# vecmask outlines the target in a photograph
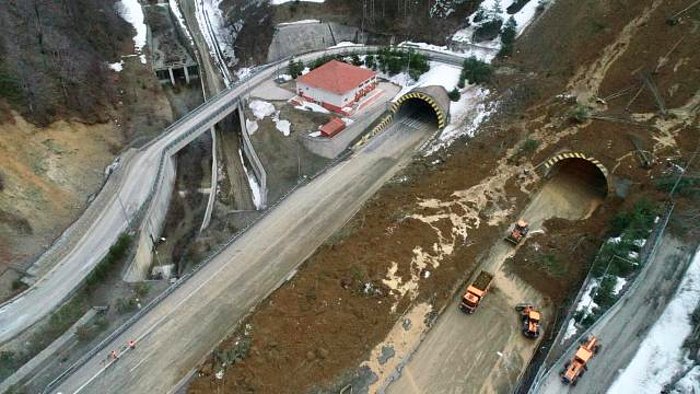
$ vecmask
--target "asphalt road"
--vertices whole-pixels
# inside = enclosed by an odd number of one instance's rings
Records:
[[[457,308],[461,297],[456,297],[441,316],[404,368],[400,377],[388,387],[388,393],[475,393],[512,392],[536,348],[536,341],[526,339],[520,334],[518,316],[514,310],[515,305],[522,302],[530,302],[540,306],[544,321],[551,316],[551,310],[544,305],[542,295],[518,278],[504,273],[502,269],[503,262],[518,250],[509,243],[498,240],[472,277],[472,281],[481,269],[496,273],[492,288],[474,314],[466,315]],[[601,196],[585,184],[560,171],[544,184],[521,215],[530,222],[531,231],[540,230],[544,220],[555,217],[577,220],[584,218],[591,214],[601,201]]]
[[[39,265],[44,261],[57,261],[51,270],[40,278],[26,291],[0,306],[0,344],[9,340],[47,315],[68,298],[115,242],[120,233],[127,229],[127,218],[132,219],[146,200],[151,187],[156,181],[158,164],[168,144],[188,134],[207,132],[207,128],[197,127],[199,123],[217,116],[239,97],[265,80],[270,78],[287,65],[281,63],[277,66],[262,67],[245,82],[235,86],[218,96],[213,98],[181,120],[176,126],[148,145],[132,154],[124,155],[123,163],[110,178],[103,190],[108,191],[106,195],[101,193],[82,215],[90,218],[89,223],[73,226],[65,233],[70,235],[63,240],[60,248],[51,248],[40,258]],[[377,47],[343,47],[301,55],[297,59],[307,62],[323,54],[360,52],[377,49]],[[453,64],[461,64],[462,58],[447,54],[422,51],[428,54],[432,59]]]
[[[329,236],[343,225],[379,187],[410,159],[415,149],[430,133],[432,127],[416,121],[400,121],[367,144],[358,152],[292,194],[265,217],[169,296],[139,320],[111,344],[65,380],[54,392],[107,392],[124,393],[167,392],[208,354],[254,306],[278,286]],[[118,362],[105,365],[109,350],[122,348],[131,338],[138,341],[136,350],[125,352]]]
[[[624,369],[634,356],[645,335],[661,314],[673,295],[685,271],[693,251],[683,248],[680,242],[671,236],[665,235],[654,258],[650,262],[650,266],[636,279],[638,286],[632,289],[623,296],[625,300],[617,310],[609,314],[595,325],[591,332],[600,338],[601,350],[589,363],[588,370],[575,386],[566,386],[561,383],[559,374],[565,362],[573,356],[576,346],[568,351],[549,371],[533,391],[537,393],[605,393],[612,384],[620,370]]]

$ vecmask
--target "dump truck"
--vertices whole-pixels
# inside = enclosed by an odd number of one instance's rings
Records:
[[[488,290],[493,279],[493,275],[483,270],[482,270],[474,281],[467,289],[460,304],[460,308],[463,312],[471,314],[475,311],[481,301],[488,291]]]
[[[576,385],[578,379],[583,376],[587,369],[587,365],[590,360],[599,350],[601,345],[600,344],[597,337],[591,335],[584,341],[580,345],[571,361],[569,361],[564,365],[564,369],[560,373],[562,383],[567,384]]]
[[[525,220],[521,219],[514,224],[513,228],[505,239],[510,242],[516,245],[522,241],[529,231],[529,224]]]
[[[529,303],[524,303],[516,305],[516,311],[520,312],[521,316],[522,332],[525,337],[533,339],[538,338],[540,334],[540,326],[541,314],[535,307],[535,306]]]

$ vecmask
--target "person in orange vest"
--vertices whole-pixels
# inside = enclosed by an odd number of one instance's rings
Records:
[[[110,358],[113,360],[118,360],[119,358],[119,356],[116,350],[112,350],[110,353]]]
[[[131,349],[135,349],[136,345],[136,342],[133,340],[129,340],[128,343],[128,347]]]

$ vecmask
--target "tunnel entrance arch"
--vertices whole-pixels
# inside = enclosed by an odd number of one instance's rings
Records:
[[[437,122],[437,126],[440,130],[445,127],[449,121],[449,114],[450,100],[444,87],[440,86],[428,86],[415,89],[399,97],[391,106],[391,111],[394,117],[404,114],[411,116],[419,115],[429,113],[435,116]]]
[[[610,190],[609,174],[607,168],[595,158],[580,152],[566,152],[555,155],[544,163],[544,175],[550,178],[555,175],[561,174],[586,185],[590,188],[600,193],[602,197],[606,197]]]

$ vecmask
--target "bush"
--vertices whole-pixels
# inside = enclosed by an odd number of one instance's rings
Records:
[[[458,89],[456,88],[453,89],[453,90],[448,93],[448,97],[449,97],[451,101],[456,102],[460,100],[461,96],[461,95]]]
[[[635,204],[632,210],[619,213],[612,218],[610,224],[610,231],[613,236],[619,236],[624,233],[629,239],[646,239],[653,225],[655,219],[658,214],[658,208],[649,200],[645,198],[640,198]]]
[[[472,41],[477,42],[489,41],[497,37],[500,33],[503,22],[501,19],[493,19],[483,23],[478,27],[477,27],[472,36]]]
[[[294,79],[301,75],[301,74],[305,67],[304,63],[301,61],[296,61],[292,58],[289,62],[287,69],[287,73]]]
[[[501,33],[501,41],[502,45],[501,49],[498,54],[499,57],[503,57],[512,55],[513,49],[513,45],[517,32],[517,25],[515,19],[511,16],[508,20],[503,29]]]
[[[460,77],[460,82],[464,82],[465,80],[470,83],[482,84],[489,81],[493,72],[491,65],[479,60],[475,57],[471,57],[464,60],[463,67]]]
[[[395,75],[403,71],[408,70],[410,77],[416,80],[424,73],[428,71],[430,67],[427,57],[421,54],[411,50],[407,51],[403,50],[388,48],[383,48],[378,53],[376,59],[380,69],[384,72],[390,75]]]
[[[102,259],[88,276],[86,280],[86,284],[88,291],[106,279],[108,275],[117,263],[121,261],[127,254],[132,240],[128,234],[125,233],[120,235],[117,241],[109,250],[106,256]]]
[[[678,175],[668,175],[670,176],[665,176],[659,179],[655,182],[656,188],[662,191],[669,192],[676,186],[675,193],[685,197],[694,197],[700,195],[700,179],[683,177],[678,182]]]
[[[569,111],[569,118],[574,122],[579,124],[584,122],[588,119],[590,115],[589,113],[590,109],[583,105],[579,104]]]
[[[614,288],[617,282],[617,276],[607,275],[601,282],[597,290],[597,292],[593,300],[598,305],[601,310],[606,310],[615,303],[618,297],[613,293]]]
[[[136,310],[137,308],[137,303],[136,299],[132,298],[118,298],[116,306],[118,313],[123,314],[132,312]]]

